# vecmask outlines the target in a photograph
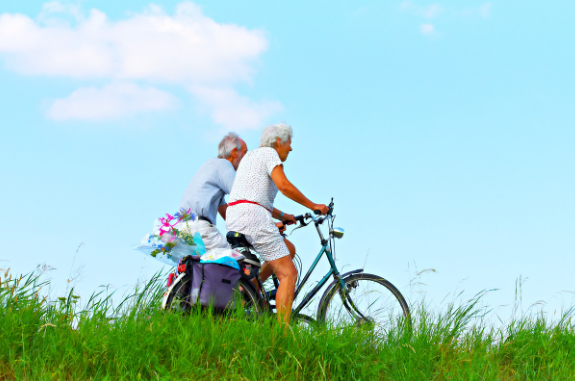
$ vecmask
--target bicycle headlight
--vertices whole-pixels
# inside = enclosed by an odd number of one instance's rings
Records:
[[[342,228],[334,227],[334,228],[330,230],[330,235],[331,235],[336,238],[342,238],[344,234],[344,229]]]

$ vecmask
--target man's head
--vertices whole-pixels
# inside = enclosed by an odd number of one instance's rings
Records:
[[[219,144],[218,149],[218,157],[230,161],[236,170],[247,151],[247,145],[243,140],[239,138],[237,134],[230,132],[223,138]]]
[[[270,147],[276,150],[282,162],[286,161],[289,153],[292,150],[291,145],[291,141],[293,134],[292,127],[284,123],[278,123],[266,127],[262,132],[260,143],[260,147]]]

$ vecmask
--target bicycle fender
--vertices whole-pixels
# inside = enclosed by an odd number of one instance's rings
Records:
[[[349,275],[355,274],[358,273],[364,272],[364,269],[362,268],[360,269],[358,269],[350,271],[340,275],[341,278],[343,278]]]
[[[337,286],[340,282],[336,280],[334,280],[327,288],[323,294],[318,305],[318,314],[317,312],[318,318],[321,314],[321,309],[323,305],[325,300],[333,288]],[[350,275],[351,275],[364,272],[364,269],[357,269],[344,273],[345,274],[340,274],[340,278],[342,279]]]
[[[166,307],[168,297],[171,293],[173,289],[178,283],[182,281],[182,279],[188,274],[184,273],[180,273],[173,283],[172,284],[166,291],[163,295],[162,300],[161,307],[163,311]]]

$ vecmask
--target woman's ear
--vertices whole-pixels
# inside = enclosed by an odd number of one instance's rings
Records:
[[[281,138],[278,137],[276,140],[276,148],[279,148],[281,144]]]

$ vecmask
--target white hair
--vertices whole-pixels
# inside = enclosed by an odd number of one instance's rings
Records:
[[[224,136],[224,137],[219,144],[218,149],[218,158],[229,158],[234,148],[241,152],[242,145],[241,140],[236,133],[231,132]]]
[[[260,143],[260,147],[270,147],[275,148],[277,140],[279,137],[282,144],[287,142],[293,135],[292,127],[284,123],[276,123],[265,128],[262,132]]]

